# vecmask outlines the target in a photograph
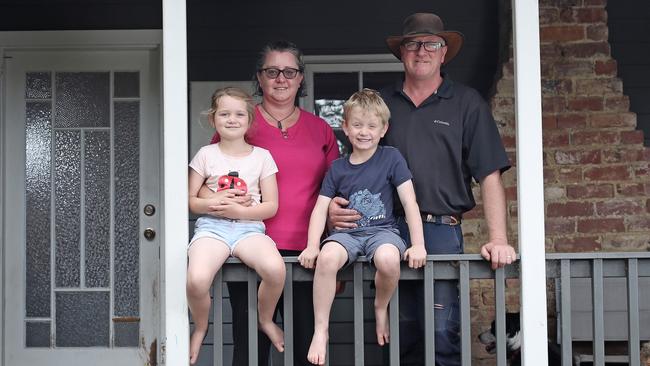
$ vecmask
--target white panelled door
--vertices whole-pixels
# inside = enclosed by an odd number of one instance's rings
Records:
[[[159,55],[157,50],[52,50],[14,51],[6,53],[6,75],[4,157],[5,175],[4,198],[5,225],[3,274],[6,306],[4,316],[4,365],[143,365],[156,363],[159,328],[159,249],[161,181]]]

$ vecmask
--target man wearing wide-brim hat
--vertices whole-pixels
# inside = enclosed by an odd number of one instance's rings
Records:
[[[506,213],[505,196],[501,175],[510,165],[489,107],[477,91],[453,81],[441,72],[441,67],[451,61],[460,51],[463,43],[463,36],[459,31],[446,30],[439,16],[429,13],[415,13],[405,18],[401,35],[387,37],[386,42],[389,49],[404,65],[404,79],[380,92],[391,112],[390,126],[383,143],[397,147],[407,161],[414,178],[417,201],[422,215],[427,254],[458,254],[463,252],[463,240],[461,228],[462,215],[475,206],[471,185],[472,178],[480,183],[482,200],[489,233],[489,241],[481,247],[481,254],[496,268],[512,263],[516,258],[516,252],[508,243],[506,233]],[[459,308],[457,281],[436,281],[434,289],[435,335],[436,366],[460,365]],[[401,365],[424,364],[424,342],[423,287],[420,281],[403,281],[400,285],[400,319],[412,320],[400,324]],[[408,242],[409,235],[403,212],[396,209],[401,236]],[[351,212],[332,209],[330,213],[336,226],[343,226],[338,222],[347,221],[340,216]]]
[[[450,30],[445,30],[441,19],[437,15],[430,13],[415,13],[405,19],[403,27],[403,33],[399,36],[390,36],[385,40],[390,50],[397,58],[401,60],[401,52],[400,48],[402,43],[405,39],[413,38],[419,36],[427,36],[434,35],[440,37],[445,41],[446,47],[445,61],[448,62],[459,52],[463,44],[464,37],[461,32]]]

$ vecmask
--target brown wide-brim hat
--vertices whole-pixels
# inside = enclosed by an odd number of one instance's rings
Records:
[[[444,62],[445,64],[452,60],[462,47],[464,37],[461,32],[450,30],[444,30],[444,26],[440,17],[432,13],[414,13],[405,19],[403,25],[403,31],[401,36],[391,36],[386,39],[387,46],[395,56],[401,60],[401,56],[400,45],[404,39],[420,36],[436,35],[444,39],[446,43],[447,49]]]

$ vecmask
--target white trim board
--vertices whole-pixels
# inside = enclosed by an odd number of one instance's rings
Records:
[[[547,334],[547,326],[546,291],[540,290],[546,288],[543,169],[540,51],[539,36],[539,15],[538,2],[534,0],[512,0],[515,101],[517,147],[517,183],[519,213],[518,228],[519,247],[521,258],[521,321],[523,333],[522,354],[522,364],[526,366],[548,364],[547,352],[536,352],[540,344],[546,344]]]
[[[187,365],[189,357],[189,334],[188,311],[185,289],[187,262],[186,244],[189,239],[188,226],[188,180],[187,157],[188,146],[187,65],[187,42],[186,1],[163,0],[163,51],[162,55],[163,123],[163,179],[164,183],[162,212],[163,226],[161,242],[161,273],[162,283],[161,310],[164,315],[161,320],[162,337],[160,342],[161,356],[159,360],[161,365]]]
[[[150,49],[159,47],[162,42],[162,32],[159,30],[95,30],[91,31],[22,31],[0,32],[0,46],[7,50],[24,49],[35,49],[54,48],[58,49],[75,48],[91,49],[96,48],[137,48]]]

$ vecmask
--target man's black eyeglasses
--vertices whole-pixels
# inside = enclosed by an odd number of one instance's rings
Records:
[[[301,70],[293,68],[286,68],[281,70],[277,68],[265,68],[260,70],[260,72],[264,72],[265,76],[271,79],[275,79],[281,74],[283,74],[286,79],[294,79],[298,74]]]
[[[422,45],[427,52],[436,52],[441,48],[445,46],[445,43],[440,41],[404,41],[402,44],[406,50],[411,51],[418,51]]]

